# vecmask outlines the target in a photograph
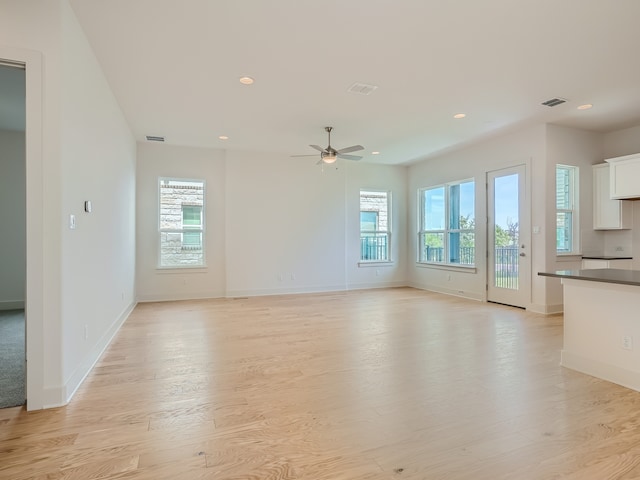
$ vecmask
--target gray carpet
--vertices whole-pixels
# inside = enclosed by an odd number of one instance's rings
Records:
[[[12,310],[10,311],[0,311],[0,409],[25,404],[25,323],[23,310]]]

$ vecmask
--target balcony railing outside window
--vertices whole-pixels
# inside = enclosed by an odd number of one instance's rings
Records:
[[[495,286],[503,288],[518,289],[518,280],[519,252],[517,246],[503,246],[495,248]],[[435,247],[425,246],[423,252],[423,260],[426,262],[443,263],[445,254],[443,247]],[[475,257],[475,247],[459,247],[459,265],[473,265]]]
[[[388,252],[389,252],[388,245],[388,234],[383,234],[380,233],[376,234],[369,234],[361,235],[361,260],[366,261],[389,261]]]

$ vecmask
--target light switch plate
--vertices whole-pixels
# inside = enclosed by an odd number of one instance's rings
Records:
[[[92,205],[91,201],[85,201],[84,204],[84,208],[85,212],[90,213],[91,213],[92,209]]]
[[[69,217],[69,229],[74,230],[72,229],[76,229],[76,218],[74,214],[70,214]]]

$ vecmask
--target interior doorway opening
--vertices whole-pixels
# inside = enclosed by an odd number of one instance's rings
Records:
[[[26,163],[26,76],[24,63],[0,60],[0,224],[4,225],[2,236],[2,247],[0,251],[0,315],[0,366],[0,408],[4,408],[22,405],[26,403],[26,318],[25,314],[26,296]]]

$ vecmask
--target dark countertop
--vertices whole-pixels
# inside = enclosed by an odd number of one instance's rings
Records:
[[[582,259],[589,259],[608,260],[632,260],[633,258],[634,257],[608,256],[597,256],[593,255],[595,256],[582,256]]]
[[[554,272],[538,272],[538,276],[544,276],[560,278],[565,278],[606,283],[640,286],[640,270],[608,269],[587,269],[583,270],[562,270]]]

